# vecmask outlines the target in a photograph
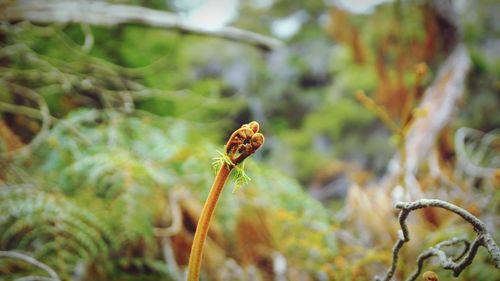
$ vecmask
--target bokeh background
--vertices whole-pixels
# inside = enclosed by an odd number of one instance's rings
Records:
[[[371,280],[387,270],[399,227],[394,202],[430,198],[442,199],[462,207],[482,219],[500,242],[500,130],[500,6],[498,1],[378,0],[339,1],[225,0],[8,0],[0,2],[0,251],[24,253],[49,266],[63,280],[183,280],[198,217],[214,176],[211,164],[233,130],[256,119],[267,139],[263,148],[244,164],[250,181],[239,189],[230,182],[223,191],[207,241],[200,280]],[[403,250],[395,279],[403,280],[416,268],[415,259],[421,251],[451,237],[475,238],[473,228],[455,215],[431,208],[411,214],[410,225],[412,240]],[[0,280],[49,276],[41,268],[9,255],[0,257]],[[458,280],[500,280],[500,274],[483,248]],[[441,280],[451,280],[451,273],[441,269],[436,259],[425,262],[425,269],[437,272]],[[458,246],[449,248],[450,255],[461,252]]]

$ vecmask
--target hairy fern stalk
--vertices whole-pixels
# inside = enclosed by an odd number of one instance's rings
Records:
[[[221,155],[219,169],[215,178],[209,194],[201,213],[197,226],[192,246],[189,260],[188,281],[195,281],[199,280],[202,256],[205,242],[209,228],[210,222],[216,207],[219,198],[225,184],[231,172],[238,164],[242,163],[245,159],[256,151],[264,142],[264,136],[259,132],[259,124],[253,121],[248,124],[244,124],[241,128],[237,129],[231,136],[225,146],[225,154]]]

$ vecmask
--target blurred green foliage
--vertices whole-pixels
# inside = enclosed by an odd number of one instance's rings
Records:
[[[64,121],[71,126],[71,130],[61,124],[54,127],[47,139],[34,151],[30,160],[11,167],[6,171],[7,181],[12,183],[2,191],[2,212],[4,216],[1,222],[3,248],[34,252],[36,258],[50,264],[65,279],[69,279],[75,266],[84,266],[86,278],[104,280],[122,278],[126,275],[144,276],[153,274],[164,281],[172,277],[163,265],[162,257],[153,230],[164,222],[160,219],[168,206],[167,199],[176,190],[182,189],[191,192],[200,201],[205,199],[213,176],[209,158],[216,156],[215,149],[210,140],[214,136],[201,125],[177,119],[166,119],[147,114],[128,116],[113,111],[79,110],[70,114]],[[278,240],[283,240],[290,231],[303,231],[301,235],[287,238],[289,242],[280,243],[279,249],[300,261],[314,255],[314,262],[303,268],[307,270],[320,271],[319,267],[335,255],[331,248],[335,240],[328,242],[331,220],[320,204],[304,196],[303,192],[295,182],[266,167],[260,167],[249,163],[248,168],[253,179],[250,185],[236,194],[230,194],[231,186],[226,189],[220,203],[216,221],[224,228],[223,238],[229,243],[234,240],[235,222],[238,206],[246,201],[256,200],[260,205],[269,206],[269,213],[286,214],[290,216],[286,220],[270,217],[274,222],[282,226],[271,229]],[[16,268],[4,267],[3,274],[15,274]],[[22,167],[27,174],[16,175],[16,167]],[[297,249],[296,240],[307,242]],[[313,226],[314,232],[308,231]],[[250,195],[245,194],[248,188]]]
[[[0,178],[0,249],[25,251],[54,268],[64,280],[177,280],[180,274],[167,264],[163,247],[172,247],[180,267],[185,266],[182,255],[193,231],[191,209],[182,206],[183,228],[172,240],[173,245],[165,246],[154,230],[172,224],[170,198],[182,190],[199,205],[206,198],[213,176],[210,164],[233,129],[253,119],[260,121],[267,140],[265,148],[245,165],[251,180],[247,186],[231,195],[233,185],[226,187],[217,210],[210,259],[235,260],[242,271],[255,266],[263,279],[272,271],[277,254],[282,254],[294,275],[289,280],[370,280],[373,272],[384,271],[390,253],[377,244],[368,252],[362,246],[345,243],[345,230],[334,217],[339,215],[308,196],[306,188],[343,175],[347,169],[322,178],[322,172],[338,162],[347,162],[378,176],[386,173],[388,161],[396,149],[391,134],[377,118],[356,101],[354,94],[359,88],[374,94],[382,83],[375,66],[378,48],[388,48],[382,59],[392,80],[401,73],[403,86],[410,87],[416,82],[410,66],[402,73],[397,71],[398,55],[425,41],[425,11],[419,1],[397,1],[379,6],[371,15],[348,15],[346,22],[358,34],[365,56],[365,62],[359,64],[355,47],[328,33],[327,20],[331,7],[317,1],[291,2],[278,0],[269,9],[257,8],[248,1],[241,1],[241,12],[234,25],[268,35],[271,23],[303,10],[309,15],[298,32],[286,41],[286,47],[266,54],[240,43],[138,25],[123,25],[110,28],[90,26],[94,43],[90,51],[82,48],[87,35],[79,24],[41,26],[27,23],[1,23],[0,102],[22,106],[3,113],[3,120],[23,144],[43,133],[43,138],[22,157],[2,158]],[[468,126],[486,131],[500,127],[500,116],[484,112],[496,112],[500,105],[498,93],[500,72],[495,42],[491,42],[498,34],[490,8],[494,1],[468,3],[476,8],[474,13],[463,13],[463,37],[469,49],[473,66],[467,85],[467,101],[454,126]],[[483,250],[460,280],[492,280],[499,278]],[[25,265],[0,258],[0,281],[25,276],[26,272],[42,274]],[[244,248],[252,227],[263,233],[270,232],[259,244],[246,247],[267,250],[243,254],[234,249]],[[108,2],[139,5],[162,10],[171,8],[167,1],[116,0]],[[440,50],[427,61],[431,69],[426,86],[447,52]],[[54,119],[44,131],[40,109],[45,103]],[[0,152],[3,156],[11,143],[2,138]],[[215,265],[221,272],[232,270],[229,264]],[[414,269],[413,264],[404,264],[401,271],[407,273]],[[436,270],[443,281],[449,278],[449,273]],[[335,211],[342,210],[343,202],[334,201]],[[32,97],[30,89],[40,96],[43,102]],[[264,215],[255,215],[254,209],[264,209]],[[430,238],[424,244],[431,247],[435,241]]]

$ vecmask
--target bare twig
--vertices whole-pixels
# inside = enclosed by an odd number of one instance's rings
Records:
[[[217,37],[252,45],[264,50],[270,50],[283,45],[279,40],[249,31],[233,27],[224,27],[219,30],[211,30],[185,23],[178,17],[171,13],[137,6],[110,4],[103,2],[85,1],[87,2],[73,1],[54,1],[50,2],[28,1],[19,1],[6,9],[4,15],[0,17],[9,20],[24,20],[41,23],[70,23],[74,22],[78,23],[103,26],[114,26],[114,25],[135,23],[154,27],[174,29],[188,33]]]
[[[461,254],[456,257],[453,261],[457,261],[461,259],[468,252],[470,248],[470,242],[464,238],[452,238],[452,239],[441,242],[425,251],[420,254],[417,259],[417,268],[406,280],[416,280],[420,274],[423,268],[424,261],[434,256],[436,256],[440,259],[442,268],[446,268],[448,262],[453,262],[447,258],[446,254],[440,248],[447,246],[452,246],[461,243],[463,243],[465,247]]]
[[[32,275],[28,275],[30,276],[26,276],[13,280],[16,281],[54,281],[54,279],[49,277],[40,276]]]
[[[51,268],[45,264],[27,255],[18,252],[12,251],[0,251],[0,257],[2,257],[18,259],[33,265],[43,270],[49,274],[50,278],[39,276],[29,276],[23,277],[16,280],[43,280],[60,281],[60,279],[56,272]]]
[[[495,242],[482,221],[463,209],[450,203],[441,200],[433,199],[421,199],[414,202],[400,202],[396,204],[396,208],[401,209],[399,216],[399,221],[401,228],[398,239],[393,248],[393,258],[391,266],[388,270],[383,278],[374,278],[378,280],[388,281],[392,279],[397,267],[399,252],[403,245],[410,240],[410,236],[406,222],[408,216],[412,211],[424,208],[435,207],[442,208],[452,212],[460,216],[465,220],[472,225],[477,236],[471,244],[463,238],[456,238],[444,241],[429,249],[420,254],[417,260],[418,269],[406,280],[411,281],[416,280],[422,269],[423,265],[423,261],[433,256],[438,257],[441,265],[444,269],[452,270],[454,276],[458,277],[463,270],[471,264],[480,246],[485,247],[490,254],[496,267],[500,270],[500,249]],[[465,251],[455,259],[449,258],[440,248],[458,243],[464,243],[466,247]]]

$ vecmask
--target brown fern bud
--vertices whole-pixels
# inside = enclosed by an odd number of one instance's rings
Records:
[[[235,133],[241,140],[245,140],[251,138],[254,133],[249,127],[242,127],[235,132]]]
[[[228,141],[226,145],[226,153],[229,157],[232,162],[236,165],[242,162],[246,158],[254,153],[264,142],[264,136],[260,133],[258,133],[259,125],[255,120],[251,122],[243,125],[232,134]]]
[[[255,133],[252,137],[250,142],[252,146],[255,150],[262,146],[265,140],[264,135],[260,133]]]
[[[249,125],[243,125],[242,127],[238,129],[234,132],[233,133],[226,144],[226,153],[230,153],[230,152],[234,153],[239,147],[241,145],[246,141],[244,140],[248,140],[253,136],[254,132],[247,126]]]
[[[254,121],[253,121],[248,124],[248,125],[251,130],[255,133],[259,132],[259,130],[260,126],[258,122]]]
[[[424,281],[439,281],[439,279],[436,273],[432,271],[428,271],[424,273],[423,276],[422,275]]]

